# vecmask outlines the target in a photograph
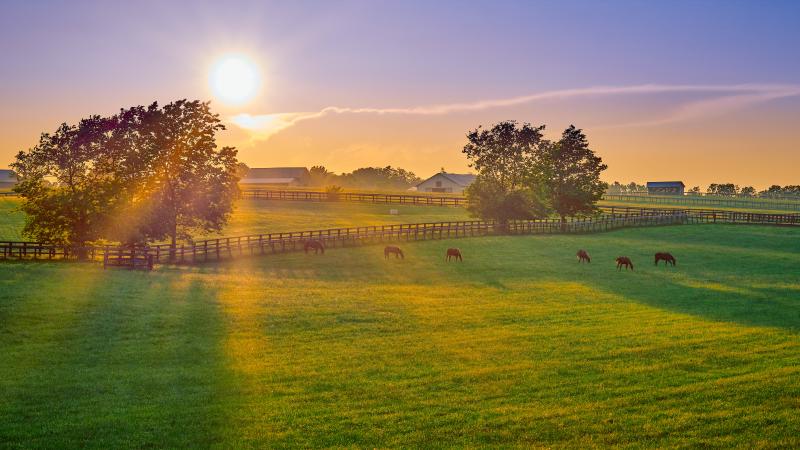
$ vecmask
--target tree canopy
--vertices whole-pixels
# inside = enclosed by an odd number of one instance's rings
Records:
[[[608,186],[600,180],[600,173],[607,167],[589,147],[587,138],[580,129],[571,126],[565,130],[558,141],[553,142],[543,137],[544,126],[534,126],[528,123],[519,124],[515,121],[499,122],[489,129],[478,128],[466,134],[468,141],[463,150],[470,161],[470,165],[479,171],[476,181],[466,189],[472,214],[487,219],[493,219],[505,224],[508,220],[538,218],[554,213],[563,217],[594,213],[596,201],[600,199]]]
[[[129,243],[152,241],[170,237],[173,243],[180,237],[185,237],[195,230],[218,230],[226,221],[236,194],[238,180],[236,150],[230,147],[217,148],[215,134],[224,128],[217,115],[212,113],[207,102],[180,100],[160,107],[156,103],[124,109],[112,117],[91,116],[75,125],[62,124],[54,133],[44,133],[35,147],[19,153],[13,167],[22,179],[14,189],[23,197],[22,209],[28,214],[24,234],[42,241],[80,246],[92,241],[107,240]]]

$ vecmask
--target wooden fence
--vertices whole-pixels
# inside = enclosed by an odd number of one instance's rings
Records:
[[[743,197],[713,197],[686,195],[682,196],[677,195],[673,196],[662,196],[627,194],[606,194],[601,198],[606,201],[625,202],[631,203],[675,205],[688,206],[725,207],[730,207],[744,209],[751,209],[800,211],[800,200],[766,198],[756,197],[743,198]]]
[[[133,254],[155,263],[192,264],[247,256],[302,251],[304,243],[310,240],[320,240],[329,248],[363,245],[384,242],[444,239],[492,235],[587,233],[606,231],[620,228],[665,225],[710,223],[800,226],[800,214],[766,214],[708,210],[654,209],[607,207],[603,215],[590,218],[562,221],[553,219],[516,221],[503,225],[490,221],[460,221],[370,226],[251,235],[203,240],[171,247],[168,243],[143,247],[96,246],[81,248],[72,248],[33,242],[0,242],[0,259],[71,259],[83,252],[89,260],[109,261]]]
[[[243,190],[240,195],[245,198],[272,200],[330,202],[331,201],[438,206],[450,206],[463,207],[468,205],[467,199],[462,196],[435,196],[416,194],[358,193],[345,192],[341,193],[329,193],[317,191],[269,190]],[[793,201],[789,199],[725,197],[681,196],[658,196],[627,194],[605,194],[601,199],[609,201],[652,204],[719,207],[730,207],[744,209],[772,209],[777,210],[800,211],[800,201]]]
[[[331,193],[315,191],[271,190],[262,190],[241,190],[241,198],[248,198],[270,200],[303,201],[326,202],[335,202],[339,201],[346,202],[392,204],[435,206],[466,206],[467,202],[464,197],[449,196],[433,196],[406,194],[374,193],[343,192],[337,193]]]

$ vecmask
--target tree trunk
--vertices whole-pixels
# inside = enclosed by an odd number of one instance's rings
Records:
[[[176,255],[177,232],[177,225],[173,222],[170,235],[171,239],[169,255],[169,261],[174,263]]]
[[[496,234],[503,235],[504,235],[508,234],[509,228],[508,219],[501,219],[497,221],[497,225]]]
[[[79,243],[75,248],[75,253],[78,260],[83,261],[87,260],[88,258],[88,254],[85,242],[81,243]]]

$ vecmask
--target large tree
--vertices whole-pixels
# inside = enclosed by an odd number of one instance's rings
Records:
[[[544,126],[535,127],[528,123],[519,124],[514,120],[497,123],[490,130],[479,127],[467,134],[468,143],[463,147],[463,152],[470,161],[470,166],[477,170],[486,180],[491,182],[504,192],[510,192],[525,185],[528,172],[540,146],[543,142],[542,132]]]
[[[547,209],[541,200],[541,191],[527,183],[529,171],[543,142],[542,134],[543,126],[535,127],[528,123],[519,124],[515,121],[505,121],[494,125],[489,129],[478,128],[466,134],[468,141],[463,150],[470,162],[470,166],[479,171],[476,179],[465,192],[469,201],[469,210],[474,216],[498,221],[503,226],[510,220],[542,217],[546,215]]]
[[[144,242],[169,238],[174,247],[178,238],[189,237],[193,231],[218,231],[226,221],[237,193],[238,169],[235,149],[230,147],[217,148],[216,133],[224,128],[217,115],[212,113],[207,102],[180,100],[160,108],[156,103],[121,110],[119,114],[106,118],[95,116],[83,120],[76,126],[64,124],[53,134],[43,134],[38,145],[26,152],[20,152],[13,166],[22,179],[16,188],[23,196],[23,209],[28,216],[24,234],[44,241],[82,246],[92,241],[103,239],[129,243]]]
[[[23,231],[24,235],[40,241],[78,247],[79,256],[83,256],[81,249],[88,243],[100,239],[117,207],[121,182],[115,169],[115,158],[108,143],[116,124],[116,119],[93,116],[80,121],[78,125],[62,124],[54,133],[43,133],[37,145],[26,151],[20,151],[12,167],[21,179],[14,189],[23,199],[21,208],[26,214],[26,221]]]
[[[467,134],[468,142],[463,151],[470,160],[471,166],[480,171],[477,180],[466,191],[473,215],[502,222],[514,219],[526,219],[545,216],[550,213],[557,213],[564,222],[567,216],[596,212],[596,204],[607,188],[607,184],[600,180],[600,173],[607,167],[589,147],[586,137],[581,130],[570,125],[556,143],[543,138],[542,133],[544,126],[535,127],[527,123],[520,125],[513,120],[496,124],[490,129],[477,129]]]
[[[558,142],[546,142],[540,146],[531,173],[531,184],[540,186],[546,194],[549,206],[565,222],[566,217],[597,212],[596,202],[601,199],[608,185],[600,180],[600,173],[608,167],[590,148],[585,133],[571,124],[562,134]]]
[[[174,247],[178,239],[191,237],[192,233],[198,231],[219,231],[226,222],[232,209],[232,204],[238,193],[238,162],[236,158],[237,150],[232,147],[218,147],[216,143],[216,133],[225,129],[217,114],[211,113],[208,102],[180,100],[168,104],[159,109],[153,105],[148,109],[153,116],[147,120],[148,131],[147,142],[143,147],[146,154],[146,175],[138,185],[142,192],[138,197],[139,211],[146,211],[146,219],[143,223],[143,235],[150,240],[168,238]]]

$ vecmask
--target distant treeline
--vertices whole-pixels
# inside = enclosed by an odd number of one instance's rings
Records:
[[[418,184],[421,180],[417,175],[410,171],[400,168],[395,168],[390,166],[382,167],[370,167],[360,168],[348,173],[337,174],[328,170],[323,166],[314,166],[309,169],[310,175],[309,186],[338,186],[350,188],[371,189],[397,189],[406,190]]]
[[[700,186],[695,186],[686,190],[686,193],[692,195],[702,195],[750,197],[778,198],[785,197],[800,197],[800,185],[788,185],[786,186],[774,185],[765,190],[758,191],[752,186],[747,186],[741,187],[733,183],[711,183],[705,190],[701,190]],[[625,184],[615,181],[609,185],[607,192],[610,194],[628,194],[647,193],[646,185],[643,185],[632,182]]]
[[[348,188],[385,190],[407,190],[422,181],[416,174],[407,170],[390,166],[382,167],[369,167],[359,168],[348,173],[337,174],[328,170],[323,165],[316,165],[309,168],[309,178],[306,185],[313,187],[322,187],[334,189],[343,187]],[[241,162],[239,170],[241,176],[247,173],[248,167]]]

